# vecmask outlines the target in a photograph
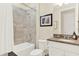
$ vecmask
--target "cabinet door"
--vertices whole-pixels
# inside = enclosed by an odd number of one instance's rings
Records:
[[[54,48],[50,47],[49,50],[49,55],[52,56],[64,56],[64,50],[58,48],[52,47]]]

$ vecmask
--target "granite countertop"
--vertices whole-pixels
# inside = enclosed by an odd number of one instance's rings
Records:
[[[78,45],[79,47],[79,39],[75,40],[71,39],[65,39],[55,38],[51,38],[46,40],[51,41],[63,43],[75,45]]]

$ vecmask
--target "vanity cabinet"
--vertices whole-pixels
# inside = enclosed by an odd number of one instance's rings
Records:
[[[52,56],[64,56],[64,51],[61,49],[53,47],[49,47],[49,55]]]
[[[48,46],[49,52],[49,56],[79,56],[79,46],[74,45],[70,44],[63,43],[51,41],[48,41]]]

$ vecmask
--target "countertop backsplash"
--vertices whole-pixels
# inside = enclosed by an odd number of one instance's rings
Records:
[[[72,39],[72,35],[62,34],[53,34],[53,37],[56,38],[67,39]],[[76,37],[79,38],[79,36]]]

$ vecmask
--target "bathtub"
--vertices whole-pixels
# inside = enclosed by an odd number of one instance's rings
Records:
[[[26,43],[18,44],[20,45],[15,45],[13,50],[16,55],[21,56],[30,56],[30,52],[33,50],[34,50],[35,45],[27,42]]]

